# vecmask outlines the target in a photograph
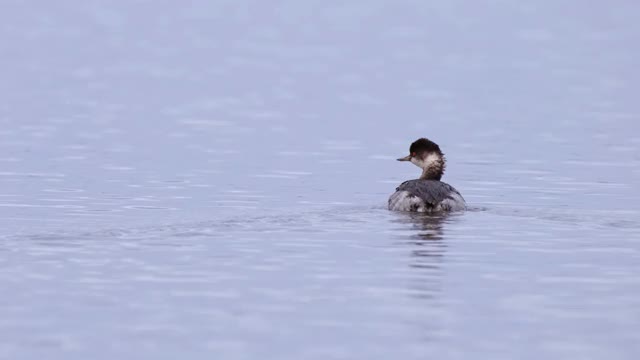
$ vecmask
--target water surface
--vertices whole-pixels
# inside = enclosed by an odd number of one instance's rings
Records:
[[[423,359],[430,356],[445,359],[635,359],[640,353],[640,106],[637,101],[638,6],[628,1],[613,6],[578,2],[415,2],[355,1],[340,5],[321,2],[197,1],[188,3],[62,1],[46,4],[7,3],[0,17],[3,57],[0,61],[0,269],[0,359],[218,358],[223,359]],[[467,213],[432,217],[387,212],[386,198],[401,181],[419,176],[418,168],[394,161],[420,135],[440,143],[449,161],[444,179],[462,192],[471,208]]]

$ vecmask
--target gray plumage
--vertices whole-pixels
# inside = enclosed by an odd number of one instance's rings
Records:
[[[406,181],[399,186],[389,199],[388,205],[390,210],[403,211],[425,212],[454,211],[464,210],[466,206],[464,199],[461,195],[455,188],[448,184],[437,180],[429,180],[418,179]]]

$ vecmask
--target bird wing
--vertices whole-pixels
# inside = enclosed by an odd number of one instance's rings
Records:
[[[443,201],[447,199],[453,200],[451,193],[455,193],[461,196],[457,190],[448,184],[437,180],[423,180],[418,179],[406,181],[399,186],[396,190],[401,191],[408,191],[409,193],[422,199],[428,207],[435,207]]]

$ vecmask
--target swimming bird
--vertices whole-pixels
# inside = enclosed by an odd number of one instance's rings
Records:
[[[455,188],[441,180],[446,166],[446,160],[439,146],[428,138],[420,138],[411,144],[408,156],[397,159],[399,161],[409,161],[423,170],[419,179],[405,181],[396,188],[396,192],[391,195],[388,201],[388,210],[399,211],[424,212],[429,213],[436,212],[459,211],[466,209],[465,200]]]

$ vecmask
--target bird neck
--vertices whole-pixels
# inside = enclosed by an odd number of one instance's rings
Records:
[[[419,179],[426,180],[437,180],[439,181],[442,177],[445,169],[446,163],[443,155],[431,155],[423,168],[422,167],[423,171]]]

